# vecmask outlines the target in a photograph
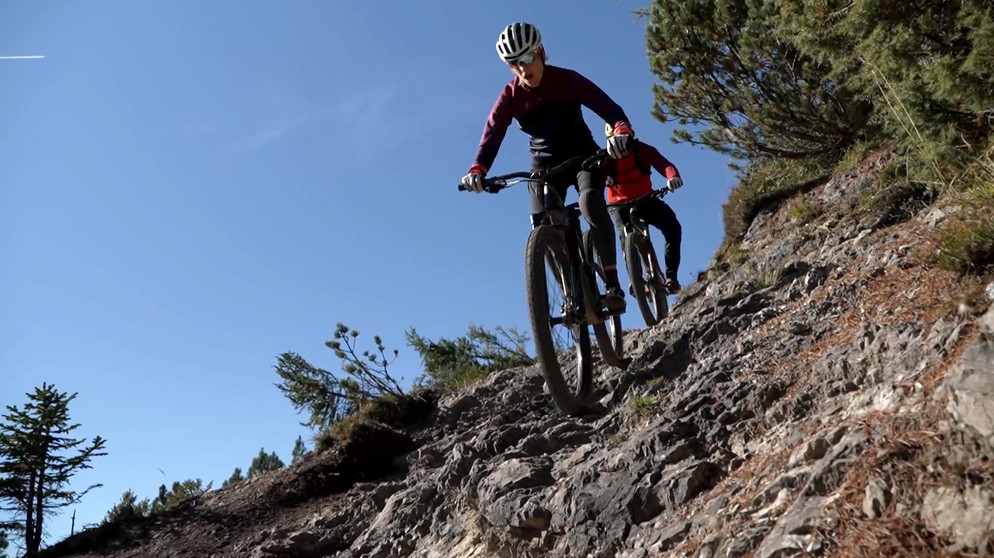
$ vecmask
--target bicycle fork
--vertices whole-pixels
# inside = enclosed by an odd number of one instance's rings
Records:
[[[645,254],[646,260],[649,265],[649,269],[643,269],[643,273],[647,275],[647,284],[653,281],[656,281],[663,277],[663,272],[659,265],[658,259],[653,255],[655,254],[651,239],[647,225],[643,222],[641,224],[633,222],[625,225],[625,237],[634,234],[639,234],[644,240]],[[624,246],[624,237],[622,240],[622,246]],[[625,254],[626,258],[629,255]]]
[[[645,240],[646,259],[650,263],[650,267],[649,271],[650,275],[650,280],[655,281],[661,280],[664,275],[657,256],[653,246],[648,228],[648,225],[643,222],[640,231]]]

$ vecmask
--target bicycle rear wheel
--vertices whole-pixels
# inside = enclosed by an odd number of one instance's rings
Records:
[[[644,237],[636,231],[627,235],[623,247],[629,275],[637,304],[647,326],[651,327],[660,322],[668,314],[667,289],[662,277],[657,273],[653,273],[656,268],[653,254],[650,254],[650,249]]]
[[[531,230],[526,247],[525,276],[528,306],[538,360],[553,400],[562,411],[573,416],[581,416],[587,408],[587,402],[592,390],[592,363],[589,331],[581,316],[571,309],[581,287],[571,284],[571,265],[562,232],[550,226],[543,225]],[[569,380],[563,373],[569,372]]]
[[[615,314],[604,321],[593,325],[595,337],[604,359],[610,365],[624,369],[627,365],[623,362],[624,356],[624,348],[623,333],[620,314]],[[587,261],[597,263],[593,266],[602,284],[606,284],[603,271],[599,261],[595,259],[596,255],[590,230],[583,232],[582,242]]]

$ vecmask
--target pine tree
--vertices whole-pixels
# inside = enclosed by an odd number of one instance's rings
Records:
[[[253,478],[270,471],[277,470],[284,467],[285,465],[275,452],[265,453],[264,448],[260,448],[259,454],[252,460],[248,469],[244,476],[241,467],[236,467],[230,477],[222,483],[222,488],[249,479]]]
[[[108,511],[104,519],[104,523],[109,523],[132,518],[147,516],[151,510],[151,502],[148,498],[138,501],[135,493],[131,490],[128,490],[123,493],[120,501]]]
[[[813,57],[831,61],[833,67],[846,69],[848,87],[859,91],[864,98],[874,100],[873,117],[895,144],[910,146],[925,156],[927,166],[938,171],[942,161],[975,155],[977,150],[986,148],[994,119],[994,73],[990,70],[994,56],[994,2],[974,0],[939,2],[908,0],[899,3],[883,2],[851,2],[847,0],[824,0],[816,6],[795,0],[783,3],[783,31],[794,37],[797,44]]]
[[[22,528],[22,524],[18,522],[8,520],[11,518],[0,518],[0,541],[9,545],[11,535],[16,532],[20,532]],[[13,477],[6,477],[0,476],[0,501],[2,501],[3,495],[11,493],[15,490]],[[0,551],[8,546],[0,545]],[[4,556],[1,552],[0,558]]]
[[[245,478],[240,467],[236,467],[230,477],[222,483],[222,487],[226,487],[237,483],[245,480]]]
[[[460,385],[464,380],[476,378],[492,371],[533,364],[535,359],[529,355],[525,347],[529,338],[514,328],[506,329],[500,326],[490,330],[474,325],[470,325],[465,335],[454,339],[442,338],[434,341],[422,336],[412,327],[406,333],[406,338],[409,345],[417,351],[422,358],[425,373],[418,382],[447,387]]]
[[[781,2],[770,0],[654,0],[648,12],[647,45],[650,68],[659,81],[653,88],[656,99],[653,114],[661,122],[676,121],[681,127],[674,132],[674,140],[701,144],[740,159],[765,158],[806,158],[837,155],[865,134],[869,103],[848,88],[849,73],[827,60],[815,58],[799,48],[790,34],[782,32]],[[811,27],[809,35],[822,31]]]
[[[7,478],[0,493],[0,502],[6,503],[0,510],[14,513],[25,536],[24,547],[27,558],[36,556],[41,546],[46,518],[50,512],[79,502],[85,494],[102,485],[94,484],[80,492],[69,489],[67,485],[75,473],[88,467],[92,458],[104,455],[105,440],[97,435],[87,446],[86,440],[68,437],[80,424],[70,424],[69,405],[77,395],[60,392],[50,385],[44,384],[28,395],[29,401],[23,407],[9,406],[0,426],[0,478]]]
[[[253,459],[247,472],[247,478],[253,478],[267,472],[277,470],[284,467],[284,464],[274,451],[268,454],[264,450],[264,448],[260,448],[259,454]]]
[[[379,336],[374,336],[375,351],[366,350],[360,356],[357,346],[358,331],[338,322],[333,339],[325,343],[341,361],[341,367],[344,377],[312,365],[297,353],[287,352],[280,355],[275,370],[283,381],[275,385],[291,402],[298,412],[306,411],[309,415],[308,420],[301,424],[317,429],[325,429],[341,419],[355,414],[362,405],[384,396],[404,397],[404,391],[389,372],[389,366],[398,355],[398,351],[394,349],[392,360],[386,357],[387,352]]]
[[[308,452],[305,443],[302,438],[302,436],[298,436],[296,440],[292,451],[291,460],[291,465],[294,465],[302,461]]]
[[[153,514],[166,512],[178,506],[185,501],[201,496],[212,488],[212,482],[205,486],[200,478],[174,482],[170,489],[164,484],[160,485],[156,498],[152,500],[145,498],[139,501],[133,491],[129,490],[123,493],[121,500],[107,512],[104,521],[106,523],[112,522],[133,517],[146,517]],[[236,469],[236,473],[240,475],[240,470]]]
[[[167,489],[165,484],[160,485],[158,495],[151,503],[151,513],[160,513],[175,508],[185,501],[201,496],[212,488],[213,482],[209,483],[205,487],[201,479],[197,478],[195,479],[188,479],[181,482],[173,482],[171,489]]]
[[[0,558],[7,558],[6,551],[9,547],[11,540],[13,534],[21,532],[23,526],[17,522],[0,520]],[[13,490],[12,480],[14,479],[10,477],[0,477],[0,499],[6,493]]]

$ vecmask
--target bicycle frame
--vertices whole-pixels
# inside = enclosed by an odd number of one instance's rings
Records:
[[[575,202],[564,206],[555,194],[545,184],[545,210],[550,216],[559,213],[562,217],[561,224],[555,224],[556,218],[552,216],[550,225],[563,231],[568,254],[573,258],[578,258],[580,265],[570,266],[568,281],[569,287],[566,302],[570,305],[568,317],[564,316],[565,326],[602,323],[607,315],[602,315],[596,303],[593,263],[587,260],[586,255],[581,246],[582,235],[579,204]],[[547,205],[551,202],[559,201],[560,207]]]
[[[599,168],[607,154],[604,148],[593,154],[573,157],[551,168],[532,172],[517,172],[487,178],[484,182],[484,190],[490,193],[496,193],[507,187],[520,182],[534,182],[542,185],[543,215],[534,226],[551,226],[563,232],[568,254],[573,258],[578,258],[579,266],[572,266],[567,272],[565,293],[569,307],[561,319],[553,321],[567,326],[601,324],[608,316],[606,312],[602,312],[596,304],[597,299],[593,263],[588,261],[581,246],[582,238],[579,203],[575,202],[566,205],[550,186],[549,178],[575,166],[577,162],[583,161],[579,167],[589,170]],[[460,183],[459,190],[465,190]]]
[[[638,203],[651,198],[662,198],[670,191],[664,188],[660,188],[633,200],[608,204],[608,208],[618,208],[627,212],[628,217],[624,222],[621,233],[621,241],[623,246],[626,238],[632,234],[639,234],[644,238],[646,247],[649,252],[650,260],[653,266],[652,274],[662,276],[662,271],[659,265],[658,258],[654,256],[654,252],[648,223],[643,219],[639,215],[635,208]],[[623,256],[627,257],[624,253]]]

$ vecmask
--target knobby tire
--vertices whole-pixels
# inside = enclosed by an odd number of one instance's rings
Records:
[[[552,226],[543,225],[531,230],[526,247],[525,277],[529,315],[535,343],[536,355],[552,398],[560,410],[572,416],[582,416],[587,409],[588,399],[592,390],[592,363],[589,331],[586,325],[567,327],[561,324],[552,324],[553,313],[560,316],[562,308],[551,307],[548,295],[551,285],[561,294],[560,283],[556,278],[556,267],[561,269],[567,292],[578,291],[582,287],[570,285],[570,271],[565,240],[561,231]],[[576,359],[564,359],[576,369],[575,380],[572,387],[564,376],[554,337],[554,327],[569,331],[572,335]]]
[[[644,237],[636,233],[632,233],[626,237],[623,247],[629,275],[637,304],[647,326],[652,327],[665,318],[668,313],[667,290],[662,278],[656,274],[650,273],[654,268],[655,263],[649,253],[649,248]]]

